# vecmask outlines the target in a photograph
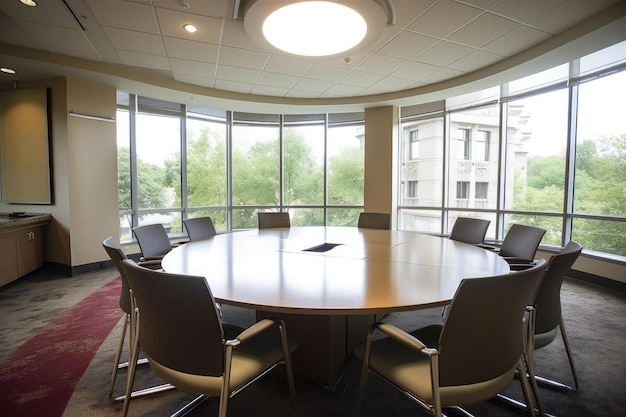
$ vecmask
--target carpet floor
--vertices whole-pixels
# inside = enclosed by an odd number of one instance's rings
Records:
[[[583,417],[626,415],[626,356],[622,353],[626,338],[626,295],[573,280],[566,280],[562,292],[563,311],[581,387],[577,392],[568,393],[540,387],[542,404],[549,413],[560,416]],[[105,285],[115,280],[118,274],[114,268],[67,278],[45,270],[41,270],[0,289],[0,361],[4,361],[58,318]],[[107,395],[112,363],[122,326],[121,318],[100,345],[65,405],[61,417],[116,417],[121,415],[122,404],[109,402]],[[296,384],[299,416],[346,416],[355,414],[355,399],[360,371],[360,360],[350,356],[329,385],[297,377]],[[283,374],[278,370],[233,398],[229,407],[228,416],[286,416],[293,415]],[[421,408],[373,375],[368,380],[362,416],[428,416]],[[148,416],[168,416],[195,397],[191,394],[175,390],[134,400],[129,410],[129,417]],[[536,353],[536,373],[570,382],[571,377],[560,337],[554,342]],[[390,314],[383,319],[409,331],[441,320],[441,308]],[[527,415],[496,400],[467,408],[478,417],[511,417]],[[223,305],[226,320],[245,326],[254,322],[254,311]],[[145,365],[137,370],[136,388],[145,387],[160,382]],[[217,416],[217,401],[210,399],[190,413],[190,417]],[[513,382],[504,393],[516,398],[521,398],[518,380]],[[115,387],[116,393],[122,394],[126,373],[121,372]],[[96,310],[84,315],[84,320],[95,321],[100,319]],[[0,416],[10,416],[6,411],[0,403]]]

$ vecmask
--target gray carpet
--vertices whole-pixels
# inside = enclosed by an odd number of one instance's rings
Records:
[[[541,388],[542,403],[548,412],[561,416],[626,416],[626,357],[622,351],[626,337],[626,295],[573,280],[566,280],[562,293],[564,314],[576,363],[581,387],[578,392],[570,393]],[[63,311],[118,275],[111,269],[68,278],[48,271],[40,271],[0,289],[0,360],[5,358]],[[121,404],[108,402],[107,393],[113,357],[121,329],[121,320],[103,344],[75,390],[63,416],[113,417],[121,415]],[[297,378],[298,416],[345,416],[354,414],[354,403],[361,362],[351,356],[329,385]],[[286,383],[278,370],[231,400],[228,416],[292,416]],[[369,376],[363,416],[427,416],[423,410],[375,376]],[[195,397],[177,390],[132,401],[129,417],[144,416],[168,416]],[[538,374],[572,381],[560,337],[554,343],[536,352],[536,367]],[[441,320],[441,308],[387,315],[384,320],[409,330]],[[494,417],[522,416],[526,414],[494,400],[467,409],[477,416]],[[224,317],[245,326],[255,319],[252,311],[224,306]],[[217,402],[210,399],[191,413],[189,417],[217,415]],[[138,370],[136,386],[141,387],[159,382],[147,366]],[[505,392],[511,396],[521,398],[517,379]],[[122,393],[125,373],[121,372],[116,388],[117,393]]]

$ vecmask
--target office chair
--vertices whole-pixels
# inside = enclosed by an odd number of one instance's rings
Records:
[[[490,223],[490,220],[476,218],[458,217],[454,224],[450,234],[450,239],[471,244],[483,244],[486,233]]]
[[[546,231],[541,228],[517,224],[513,224],[506,234],[500,249],[490,245],[481,244],[480,247],[497,252],[501,256],[509,263],[512,269],[520,269],[527,268],[531,266],[538,247]]]
[[[363,228],[383,229],[390,230],[390,214],[385,213],[364,212],[359,214],[358,227]]]
[[[187,232],[190,241],[195,241],[205,239],[216,235],[217,233],[213,222],[211,218],[207,216],[207,217],[190,218],[183,220],[183,223]]]
[[[209,396],[219,397],[219,417],[225,417],[229,399],[279,364],[284,363],[292,403],[295,411],[295,390],[290,355],[297,347],[296,341],[288,340],[284,322],[278,319],[264,319],[245,329],[223,325],[217,310],[213,296],[206,280],[202,277],[166,273],[141,267],[128,259],[121,262],[131,288],[131,302],[134,308],[131,316],[136,334],[134,339],[130,364],[134,368],[140,345],[148,358],[149,365],[159,377],[184,391],[201,395],[183,409],[187,411]],[[131,376],[127,384],[123,415],[128,411],[130,393],[134,382]]]
[[[132,230],[136,238],[142,253],[141,261],[152,260],[161,260],[172,248],[169,238],[162,224],[159,223],[153,224],[135,227]]]
[[[290,227],[290,218],[288,212],[258,212],[258,229],[277,228]]]
[[[123,401],[125,396],[119,396],[114,398],[113,394],[116,377],[119,369],[129,368],[129,361],[120,363],[121,356],[127,332],[129,333],[129,339],[134,333],[132,328],[130,328],[131,306],[128,281],[122,266],[122,261],[128,258],[115,242],[112,237],[108,237],[102,243],[105,250],[120,273],[122,284],[122,288],[119,300],[119,306],[125,314],[125,318],[113,365],[109,391],[109,399],[112,401]],[[164,384],[136,392],[130,393],[133,398],[167,390],[174,388],[171,384]],[[160,267],[160,261],[156,260],[141,262],[140,265],[149,268],[156,268]],[[144,364],[148,362],[145,358],[142,358],[137,361],[137,364]]]
[[[513,379],[518,368],[522,374],[526,374],[525,362],[522,357],[524,346],[523,320],[528,302],[536,293],[546,267],[545,261],[540,260],[532,268],[504,275],[462,280],[452,301],[443,325],[433,325],[408,333],[388,323],[377,323],[371,326],[365,345],[360,346],[354,351],[363,361],[358,397],[359,412],[362,407],[368,371],[373,370],[386,381],[437,417],[442,417],[442,408],[455,408],[480,403],[492,398],[505,389]],[[520,378],[526,403],[532,405],[532,397],[527,378]],[[376,332],[381,332],[387,337],[374,341],[373,337]],[[528,408],[529,415],[534,416],[534,405]]]

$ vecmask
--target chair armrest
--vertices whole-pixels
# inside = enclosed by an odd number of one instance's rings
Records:
[[[159,256],[151,256],[143,257],[145,256],[140,257],[140,262],[150,261],[157,260],[159,261],[162,260],[163,256],[161,255]]]
[[[255,336],[261,333],[274,326],[279,325],[281,321],[276,319],[262,319],[256,323],[246,329],[239,334],[236,338],[239,342],[243,343],[249,340]]]
[[[375,323],[373,326],[374,328],[379,330],[387,335],[393,339],[403,344],[412,349],[419,351],[424,351],[425,353],[429,353],[426,351],[435,350],[429,348],[418,339],[406,332],[388,323]]]
[[[475,245],[481,248],[495,252],[499,252],[499,248],[495,246],[483,243],[482,243]]]
[[[161,269],[161,262],[162,261],[154,259],[156,260],[149,260],[139,261],[137,264],[140,266],[151,269]]]

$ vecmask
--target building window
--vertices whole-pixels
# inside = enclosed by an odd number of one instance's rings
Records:
[[[457,159],[462,160],[470,160],[470,130],[465,128],[458,128],[459,136],[457,142]]]
[[[490,131],[482,130],[478,130],[476,136],[476,161],[490,161]]]
[[[415,160],[419,158],[419,147],[418,130],[413,130],[409,132],[409,159],[411,160]]]
[[[458,181],[456,187],[456,198],[459,199],[469,199],[469,187],[470,183],[465,181]]]
[[[488,183],[486,182],[476,182],[475,185],[475,198],[478,199],[487,199],[488,197]]]
[[[407,197],[412,198],[413,198],[417,197],[418,185],[418,181],[408,181],[407,184]]]

